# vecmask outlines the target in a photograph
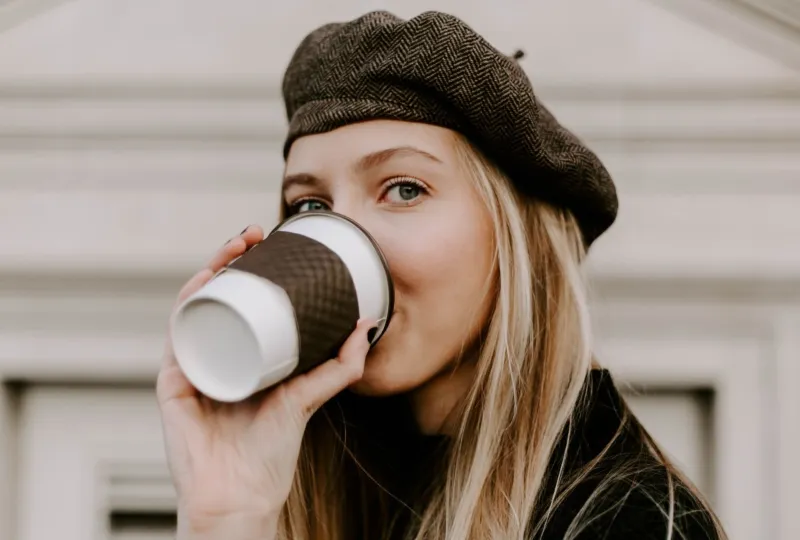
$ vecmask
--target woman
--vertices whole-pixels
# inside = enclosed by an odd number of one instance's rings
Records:
[[[707,503],[661,452],[618,394],[609,375],[594,363],[586,294],[580,266],[588,246],[614,222],[617,201],[612,181],[597,157],[538,104],[523,70],[453,16],[429,12],[406,22],[382,11],[346,23],[322,26],[302,41],[287,70],[283,87],[290,127],[284,151],[283,216],[318,208],[344,213],[368,229],[384,250],[396,286],[396,309],[389,330],[371,350],[366,340],[373,321],[361,321],[335,359],[240,404],[217,405],[198,395],[178,369],[169,345],[158,384],[169,462],[179,498],[179,539],[505,539],[716,539],[725,537]],[[181,291],[182,300],[263,236],[263,229],[253,225],[225,245]]]

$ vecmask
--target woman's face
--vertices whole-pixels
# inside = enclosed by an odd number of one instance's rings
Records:
[[[412,390],[424,384],[447,367],[476,336],[486,322],[490,304],[489,287],[492,256],[492,226],[486,210],[457,158],[453,134],[445,129],[423,124],[378,120],[349,125],[330,132],[302,137],[293,143],[288,157],[283,187],[283,197],[290,214],[316,209],[329,209],[349,217],[363,226],[376,240],[386,256],[395,286],[395,311],[387,331],[368,356],[363,378],[352,387],[356,392],[372,395],[388,395]]]

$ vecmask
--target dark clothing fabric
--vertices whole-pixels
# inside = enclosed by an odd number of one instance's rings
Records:
[[[284,146],[284,156],[297,138],[368,120],[387,119],[424,123],[444,127],[463,134],[509,176],[517,188],[523,193],[570,211],[577,219],[587,247],[614,222],[619,202],[611,177],[595,153],[556,120],[535,95],[527,75],[515,59],[499,52],[460,19],[443,13],[427,12],[406,21],[384,11],[376,11],[345,23],[326,24],[311,32],[298,46],[285,72],[282,88],[290,128]]]
[[[573,537],[579,540],[666,540],[668,536],[669,489],[666,469],[647,449],[647,435],[631,414],[617,390],[608,370],[593,370],[584,388],[584,395],[589,404],[583,417],[574,417],[571,437],[564,434],[555,451],[548,477],[554,479],[563,464],[560,492],[556,493],[555,484],[545,485],[543,502],[537,506],[545,508],[554,495],[563,495],[563,488],[570,483],[579,471],[590,470],[558,504],[544,528],[533,531],[542,516],[534,516],[530,534],[531,540],[564,540],[576,517],[588,505],[577,522],[586,525]],[[397,516],[398,525],[393,528],[393,539],[400,539],[407,528],[415,528],[415,519],[427,500],[426,489],[448,449],[448,438],[441,436],[422,436],[416,433],[410,416],[399,421],[371,423],[371,436],[366,438],[381,461],[402,464],[402,468],[380,472],[373,470],[377,480],[394,496],[392,506],[384,511]],[[673,540],[722,540],[716,531],[712,517],[684,483],[674,479],[674,523],[672,536]],[[375,530],[365,535],[364,540],[385,538],[385,530]],[[378,414],[367,408],[361,415]]]
[[[589,405],[584,416],[575,419],[575,428],[569,443],[563,438],[555,453],[551,469],[554,473],[565,456],[564,478],[568,482],[574,474],[593,462],[589,472],[558,506],[543,532],[536,535],[537,540],[560,540],[564,538],[571,524],[586,503],[591,503],[579,522],[589,524],[575,537],[581,540],[662,540],[668,539],[669,483],[666,468],[648,451],[648,436],[631,412],[618,392],[608,370],[594,370],[584,391],[588,393]],[[677,478],[673,480],[675,504],[672,538],[676,540],[720,540],[712,517],[686,485]],[[553,494],[553,487],[549,486],[544,492]]]

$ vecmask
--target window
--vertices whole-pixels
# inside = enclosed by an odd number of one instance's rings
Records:
[[[627,393],[625,397],[631,408],[656,441],[674,462],[697,486],[706,496],[713,500],[714,473],[713,466],[713,393],[709,391],[677,390],[662,390],[652,389],[641,393]]]
[[[108,474],[106,499],[108,507],[108,516],[106,537],[110,540],[174,540],[176,523],[175,506],[175,493],[169,477],[168,470],[161,464],[128,464],[111,467]]]
[[[111,514],[107,540],[175,540],[175,521],[176,517],[174,512],[116,512]]]
[[[152,388],[56,386],[35,386],[26,390],[22,398],[20,425],[18,540],[157,540],[173,538],[175,497],[165,464],[161,427],[155,397]]]

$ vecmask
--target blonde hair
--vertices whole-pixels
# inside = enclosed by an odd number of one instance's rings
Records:
[[[481,338],[474,380],[460,412],[459,428],[450,444],[443,468],[434,478],[413,530],[403,531],[407,538],[452,540],[495,539],[524,540],[544,530],[555,508],[588,472],[588,468],[567,478],[564,460],[555,469],[551,466],[560,440],[570,439],[573,420],[588,401],[582,391],[593,366],[592,344],[586,288],[580,265],[585,254],[580,231],[572,215],[545,203],[519,195],[504,175],[461,135],[454,135],[454,144],[465,171],[483,201],[494,226],[494,305]],[[392,497],[361,463],[341,408],[331,402],[308,424],[294,485],[283,514],[281,538],[296,540],[348,540],[354,537],[376,538],[375,530],[386,536],[394,524],[391,508]],[[592,518],[592,507],[604,493],[601,485],[569,528],[569,538],[578,534]],[[658,462],[667,466],[671,487],[673,468],[642,428],[642,433]],[[672,523],[675,510],[672,492],[663,515]],[[636,421],[626,409],[622,424]],[[674,537],[670,524],[668,538]]]

